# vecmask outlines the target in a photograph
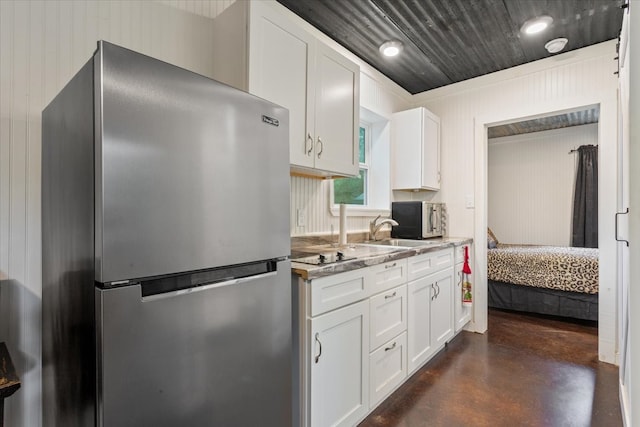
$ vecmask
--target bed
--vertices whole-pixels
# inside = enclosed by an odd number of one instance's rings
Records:
[[[490,237],[487,254],[488,274],[488,303],[489,307],[551,315],[594,321],[598,321],[598,249],[586,248],[501,244]]]

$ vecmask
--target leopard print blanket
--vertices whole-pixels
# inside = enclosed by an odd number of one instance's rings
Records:
[[[503,282],[536,287],[592,294],[598,294],[598,249],[588,248],[537,246],[525,246],[498,244],[497,248],[488,250],[488,279]]]

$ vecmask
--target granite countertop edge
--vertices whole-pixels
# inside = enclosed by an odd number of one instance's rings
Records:
[[[292,274],[299,275],[302,279],[309,280],[324,277],[355,270],[409,257],[426,253],[438,251],[446,248],[460,246],[474,243],[472,238],[453,238],[444,238],[443,241],[436,244],[427,244],[422,247],[399,247],[393,251],[336,263],[329,264],[321,266],[300,263],[292,261],[291,266]]]

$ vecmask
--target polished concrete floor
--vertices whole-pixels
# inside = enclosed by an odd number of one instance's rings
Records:
[[[489,310],[489,331],[483,335],[463,331],[424,367],[415,374],[361,423],[359,427],[388,426],[408,427],[431,426],[600,426],[613,427],[622,426],[618,396],[618,370],[615,366],[597,361],[597,326],[590,322],[567,322],[558,319],[496,310]]]

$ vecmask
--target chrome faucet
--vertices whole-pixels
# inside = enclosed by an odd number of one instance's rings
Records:
[[[386,224],[394,226],[400,225],[394,219],[388,218],[383,219],[379,222],[376,221],[382,217],[379,214],[374,220],[370,222],[370,232],[369,239],[372,241],[376,241],[376,235],[380,228]]]

